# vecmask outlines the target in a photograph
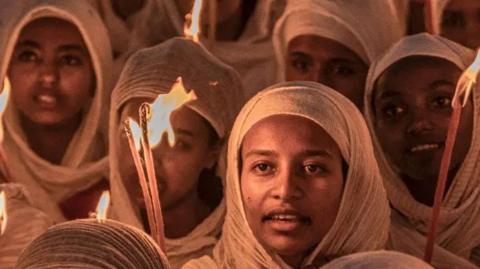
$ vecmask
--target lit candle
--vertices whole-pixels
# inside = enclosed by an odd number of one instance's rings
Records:
[[[201,13],[203,5],[203,0],[195,0],[192,9],[192,11],[186,15],[186,21],[184,27],[184,35],[188,38],[192,39],[194,42],[198,43],[199,41],[199,36],[201,32]]]
[[[467,103],[474,87],[475,86],[477,77],[480,70],[480,48],[474,61],[464,72],[461,76],[457,84],[455,94],[452,100],[452,105],[453,109],[447,133],[447,137],[445,145],[445,149],[443,153],[440,168],[434,200],[434,204],[432,209],[432,213],[428,233],[424,260],[430,263],[432,259],[437,226],[441,205],[446,187],[446,183],[450,166],[451,158],[456,139],[462,109]]]

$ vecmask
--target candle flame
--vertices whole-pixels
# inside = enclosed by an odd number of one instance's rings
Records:
[[[467,103],[470,95],[477,81],[477,77],[480,71],[480,48],[477,52],[476,57],[474,61],[462,74],[457,84],[455,94],[452,101],[452,105],[455,105],[457,101],[460,101],[460,104],[464,107]],[[457,100],[463,96],[463,100]]]
[[[184,28],[184,35],[188,38],[192,39],[193,41],[198,43],[199,41],[199,36],[201,32],[201,13],[203,5],[203,0],[195,0],[192,9],[191,13],[186,14],[186,20]]]
[[[108,191],[104,191],[101,196],[98,203],[96,210],[96,216],[97,220],[101,222],[106,220],[108,212],[110,200],[110,192]]]
[[[0,194],[0,235],[4,234],[7,224],[7,211],[6,196],[4,191],[1,191]]]
[[[160,94],[157,98],[151,105],[150,120],[151,125],[149,137],[150,143],[152,148],[160,142],[164,133],[167,133],[168,142],[170,146],[173,146],[175,142],[174,132],[170,123],[170,117],[171,113],[186,103],[196,99],[196,95],[193,91],[187,92],[185,88],[181,77],[178,77],[168,94]]]

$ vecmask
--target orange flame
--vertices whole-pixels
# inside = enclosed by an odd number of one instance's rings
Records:
[[[166,132],[168,140],[170,146],[173,146],[175,142],[174,132],[170,123],[170,117],[171,113],[186,103],[196,99],[196,95],[193,91],[187,92],[185,88],[181,77],[178,77],[168,94],[160,94],[151,106],[150,120],[149,121],[151,126],[149,136],[150,143],[152,148],[160,142],[164,133]]]
[[[0,235],[4,234],[7,224],[7,211],[6,196],[4,191],[1,191],[0,194]]]
[[[186,16],[186,20],[184,28],[184,34],[187,38],[191,38],[195,42],[199,43],[199,36],[201,32],[201,13],[203,5],[203,0],[195,0],[192,9],[191,13],[187,14]]]
[[[99,200],[96,210],[96,217],[99,222],[102,222],[106,220],[108,212],[110,200],[110,192],[108,191],[104,191],[102,194],[100,199]]]
[[[476,57],[474,61],[463,73],[458,81],[456,90],[452,101],[452,105],[456,104],[457,99],[463,97],[462,101],[459,100],[463,107],[466,105],[469,97],[477,81],[477,78],[480,71],[480,48],[477,52]]]

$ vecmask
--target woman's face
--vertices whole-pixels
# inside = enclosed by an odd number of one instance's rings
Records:
[[[163,212],[173,209],[183,201],[188,198],[187,195],[197,195],[197,189],[200,173],[205,169],[209,169],[214,167],[218,159],[219,153],[219,148],[218,141],[214,141],[212,133],[214,131],[207,121],[197,113],[187,107],[183,107],[173,112],[170,120],[175,136],[175,144],[170,148],[165,135],[159,144],[153,150],[154,163],[162,206]],[[123,128],[120,126],[118,135],[120,143],[117,146],[119,168],[123,179],[132,197],[140,208],[144,208],[144,203],[138,177]],[[151,100],[137,98],[131,101],[126,105],[122,114],[122,122],[129,117],[134,118],[138,123],[138,109],[143,102],[151,102]]]
[[[480,46],[480,1],[464,0],[450,0],[443,13],[441,27],[441,34],[446,37],[463,45],[476,50]]]
[[[23,117],[35,124],[50,126],[61,126],[76,118],[94,94],[95,76],[88,50],[80,33],[76,26],[66,21],[53,18],[41,18],[33,21],[24,27],[19,36],[8,70],[8,76],[11,82],[13,101]]]
[[[304,257],[323,239],[335,221],[342,195],[344,179],[342,168],[342,156],[336,143],[321,127],[310,120],[296,116],[276,115],[265,119],[254,125],[247,133],[244,138],[241,150],[241,190],[248,223],[256,237],[263,246],[279,255],[288,263],[293,266],[299,266]]]
[[[333,40],[313,35],[300,35],[288,43],[285,75],[287,81],[293,81],[298,80],[319,82],[332,88],[339,92],[348,98],[360,109],[363,105],[363,94],[368,68],[367,64],[354,52],[345,46]]]
[[[398,167],[402,173],[412,179],[421,181],[436,180],[439,171],[442,155],[444,150],[447,131],[452,110],[451,102],[461,70],[452,63],[441,59],[429,57],[410,57],[398,62],[387,70],[379,79],[377,83],[373,101],[375,116],[375,126],[378,138],[384,151],[394,165]],[[457,142],[454,148],[451,167],[459,168],[469,150],[473,127],[473,105],[471,100],[462,111],[462,116],[458,131]]]

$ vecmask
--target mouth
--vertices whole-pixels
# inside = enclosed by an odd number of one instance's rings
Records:
[[[34,101],[41,106],[45,108],[53,108],[57,105],[58,101],[58,99],[55,95],[51,94],[47,94],[43,93],[45,94],[38,94],[34,96]]]
[[[262,222],[271,226],[275,230],[279,232],[292,232],[298,229],[302,226],[307,225],[311,225],[311,219],[308,217],[302,215],[294,210],[283,210],[275,210],[270,212],[262,217]]]
[[[442,143],[424,143],[426,144],[421,144],[410,147],[407,151],[408,153],[413,154],[418,154],[431,152],[439,149],[443,147],[444,144]]]

